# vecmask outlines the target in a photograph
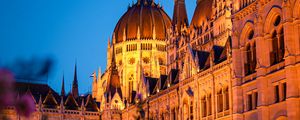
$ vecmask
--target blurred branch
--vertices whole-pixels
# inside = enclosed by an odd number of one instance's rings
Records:
[[[54,62],[53,59],[49,58],[41,58],[33,57],[30,59],[17,59],[13,62],[10,64],[6,66],[6,68],[11,70],[15,74],[15,78],[18,80],[24,80],[32,81],[30,80],[39,81],[43,81],[47,82],[47,79],[49,75],[53,69]]]

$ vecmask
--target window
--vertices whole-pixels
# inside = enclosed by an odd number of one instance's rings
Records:
[[[253,109],[256,109],[258,105],[258,92],[254,92],[253,95],[254,100],[253,101]]]
[[[131,44],[126,46],[126,50],[127,52],[132,51],[136,51],[137,49],[137,44]]]
[[[210,94],[207,99],[208,106],[207,111],[208,111],[208,115],[212,115],[212,99]]]
[[[247,109],[248,111],[252,110],[252,106],[253,108],[252,103],[252,94],[248,94],[247,97],[248,98],[247,101],[248,102],[247,106],[248,104]]]
[[[277,60],[278,56],[277,51],[278,46],[277,33],[275,30],[272,35],[272,49],[270,57],[271,63],[271,65],[273,65],[277,63],[278,63],[278,58]]]
[[[277,85],[273,88],[275,89],[274,96],[275,98],[274,102],[277,103],[278,103],[280,98],[279,97],[279,85]]]
[[[230,105],[229,100],[229,92],[228,88],[226,88],[224,93],[225,95],[225,110],[229,110],[229,103]]]
[[[285,47],[284,38],[284,32],[282,28],[279,33],[279,46],[278,50],[279,48],[278,53],[279,54],[278,57],[279,57],[278,60],[280,62],[284,60],[283,58],[284,58]]]
[[[249,111],[253,110],[257,108],[258,98],[258,92],[252,92],[248,94],[247,95],[247,108],[246,106],[247,110],[248,111]]]
[[[202,117],[206,117],[207,115],[207,104],[206,97],[203,97],[201,101],[202,101],[202,107],[201,105],[202,109],[201,107],[202,114]]]
[[[276,30],[275,30],[272,35],[272,50],[270,54],[270,64],[273,65],[274,65],[280,62],[284,61],[285,46],[284,39],[284,30],[282,29],[280,29],[278,34]]]
[[[282,86],[282,100],[285,101],[286,99],[287,87],[286,83],[283,83]]]
[[[133,102],[135,100],[131,100],[132,96],[133,88],[133,78],[134,80],[133,75],[132,73],[129,78],[129,87],[128,85],[129,89],[128,87],[129,93],[130,102]]]
[[[245,75],[249,75],[251,73],[250,66],[252,56],[251,53],[251,49],[250,51],[251,48],[249,44],[246,46],[246,59],[244,67],[245,71]]]
[[[152,44],[148,43],[142,43],[141,45],[141,49],[144,50],[152,50]]]
[[[218,112],[222,112],[223,110],[223,97],[222,90],[220,90],[217,95],[217,100],[218,104],[217,108],[218,106]]]

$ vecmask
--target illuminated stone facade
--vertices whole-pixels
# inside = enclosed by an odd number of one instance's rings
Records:
[[[75,67],[74,78],[71,92],[67,95],[64,88],[64,79],[63,77],[62,87],[60,95],[47,85],[45,84],[17,82],[15,87],[18,95],[15,99],[19,99],[23,95],[30,95],[35,104],[35,112],[32,113],[29,118],[21,116],[17,113],[15,108],[11,106],[6,108],[0,112],[0,120],[99,120],[100,118],[100,110],[99,112],[100,103],[96,102],[91,95],[79,95],[78,88],[77,71],[77,67]]]
[[[93,96],[101,103],[100,112],[102,119],[129,120],[145,118],[156,120],[188,120],[195,119],[210,120],[214,119],[255,120],[300,120],[300,63],[300,0],[197,0],[197,6],[190,24],[188,20],[185,5],[185,0],[175,0],[174,13],[172,20],[166,15],[160,5],[156,4],[151,0],[138,0],[136,4],[132,5],[119,21],[115,29],[111,43],[109,39],[107,58],[107,69],[103,74],[99,72],[98,77],[94,76],[93,89]],[[141,102],[142,106],[138,107]]]

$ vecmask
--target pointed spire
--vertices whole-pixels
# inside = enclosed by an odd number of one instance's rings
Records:
[[[77,61],[75,64],[74,77],[74,78],[72,86],[72,95],[75,97],[73,98],[77,98],[79,96],[78,85],[77,72]]]
[[[111,42],[109,37],[108,40],[107,48],[110,48],[111,46]]]
[[[180,31],[181,27],[186,25],[187,26],[189,25],[188,20],[187,13],[186,9],[185,0],[175,0],[174,10],[172,24],[174,25],[172,26],[177,26],[177,31],[178,29],[180,33]]]
[[[100,66],[98,69],[98,77],[97,75],[98,78],[97,79],[98,81],[101,80],[102,73],[101,68]]]
[[[41,111],[42,105],[42,96],[40,94],[38,104],[39,111]]]
[[[61,92],[61,96],[65,96],[65,89],[64,80],[64,76],[63,74],[62,83]]]
[[[84,98],[82,98],[81,107],[83,111],[85,107],[84,102]]]

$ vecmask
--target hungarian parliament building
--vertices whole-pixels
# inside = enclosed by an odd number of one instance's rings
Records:
[[[45,118],[49,119],[96,120],[206,120],[300,120],[300,0],[175,0],[172,19],[168,16],[161,5],[152,0],[136,0],[120,18],[113,32],[112,37],[108,40],[106,69],[104,73],[98,72],[93,78],[91,95],[85,96],[78,96],[78,87],[76,70],[71,94],[67,95],[62,90],[62,96],[50,91],[36,97],[37,111],[31,119],[41,120]],[[188,20],[185,2],[197,2],[192,19]],[[8,110],[8,114],[14,114]]]

